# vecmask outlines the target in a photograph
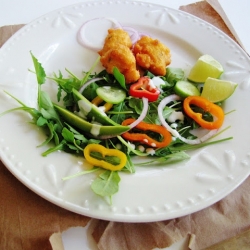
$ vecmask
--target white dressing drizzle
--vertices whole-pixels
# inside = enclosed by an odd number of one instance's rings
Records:
[[[97,136],[101,133],[100,132],[101,125],[97,124],[93,124],[90,132],[92,135]]]
[[[91,104],[86,102],[83,100],[79,100],[78,103],[79,109],[86,115],[90,112],[92,108]]]
[[[178,120],[183,121],[184,119],[184,114],[180,111],[176,111],[174,110],[167,119],[170,123],[173,123],[177,121]]]
[[[148,153],[150,155],[154,155],[155,154],[155,150],[152,148],[148,148],[146,149],[146,153]]]
[[[145,151],[145,147],[141,145],[140,146],[139,144],[138,149],[140,152],[144,152]]]
[[[160,90],[162,92],[164,91],[162,90],[161,87],[162,86],[166,84],[164,81],[164,80],[159,77],[156,76],[152,78],[151,81],[152,81],[154,86]]]

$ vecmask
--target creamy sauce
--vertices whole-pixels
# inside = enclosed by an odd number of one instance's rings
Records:
[[[151,79],[150,78],[148,86],[149,85],[150,86],[150,90],[157,88],[156,87],[156,85],[155,85],[153,80]]]
[[[133,149],[135,149],[135,144],[130,143],[129,141],[128,143],[129,147]]]
[[[103,116],[107,116],[107,114],[105,112],[106,109],[105,106],[99,106],[97,107],[100,112]]]
[[[77,112],[76,111],[73,113],[80,117],[84,119],[87,119],[86,114],[80,110],[81,111]]]
[[[155,150],[152,148],[147,148],[146,151],[148,154],[153,155],[155,154]]]
[[[93,124],[90,132],[92,135],[97,136],[101,133],[100,132],[101,125],[97,124]]]
[[[170,126],[174,129],[176,129],[178,126],[178,124],[176,123],[172,123]]]
[[[167,85],[166,84],[160,77],[153,77],[150,82],[152,83],[154,87],[156,87],[160,90],[161,90],[161,86],[163,85]],[[151,87],[151,83],[150,84]]]
[[[116,145],[116,149],[121,150],[122,149],[122,145],[119,143],[117,144]]]
[[[183,121],[184,119],[184,114],[180,111],[173,111],[167,119],[168,121],[172,123],[178,120]]]
[[[139,144],[138,149],[140,152],[144,152],[145,151],[145,147],[141,145],[140,146]]]
[[[86,102],[83,100],[79,100],[78,103],[79,109],[86,115],[91,111],[92,107],[92,105],[90,103]]]

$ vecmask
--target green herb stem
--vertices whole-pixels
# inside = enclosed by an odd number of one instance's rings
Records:
[[[95,172],[101,169],[99,168],[92,168],[94,169],[82,171],[73,175],[62,178],[62,180],[67,180],[77,177],[87,174]]]

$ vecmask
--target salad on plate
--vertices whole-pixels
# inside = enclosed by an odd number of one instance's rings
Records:
[[[22,110],[31,114],[33,124],[42,128],[48,138],[38,146],[49,148],[43,152],[42,156],[46,156],[58,150],[84,157],[86,164],[92,166],[73,176],[65,176],[64,181],[81,175],[96,172],[96,178],[91,185],[92,190],[99,196],[111,198],[119,190],[120,172],[131,174],[135,172],[137,167],[153,164],[158,167],[189,159],[188,151],[232,139],[232,137],[216,140],[216,135],[222,133],[221,127],[226,117],[223,110],[223,102],[233,94],[238,84],[220,79],[224,67],[210,55],[201,55],[187,76],[181,68],[171,67],[171,50],[158,40],[128,27],[119,26],[107,31],[107,36],[102,47],[96,52],[97,58],[93,66],[79,78],[67,68],[68,76],[64,76],[60,70],[51,76],[47,75],[43,66],[35,56],[30,52],[37,78],[38,90],[37,100],[38,108],[30,107],[16,98],[11,93],[7,93],[21,105],[1,114]],[[47,81],[53,81],[58,86],[57,97],[57,103],[52,102],[50,95],[41,88]],[[88,44],[80,29],[79,35],[82,45],[97,50]],[[95,72],[96,65],[101,63],[104,69],[100,72]],[[82,29],[89,23],[83,24]]]

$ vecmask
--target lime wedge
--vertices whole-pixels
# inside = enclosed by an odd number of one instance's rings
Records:
[[[204,83],[207,78],[210,77],[215,78],[219,78],[223,72],[223,68],[221,64],[211,56],[206,54],[200,57],[195,64],[191,69],[187,78],[191,81],[197,83]]]
[[[238,84],[234,82],[208,77],[204,84],[203,89],[201,95],[203,97],[214,103],[223,101],[230,97],[234,92]]]
[[[185,98],[189,96],[200,96],[200,92],[196,86],[190,82],[182,80],[183,81],[179,81],[175,84],[174,89],[175,93],[180,96],[180,97]]]

